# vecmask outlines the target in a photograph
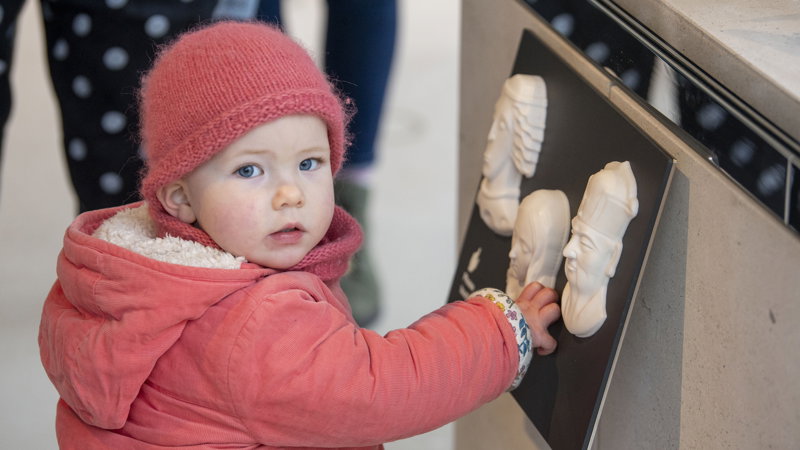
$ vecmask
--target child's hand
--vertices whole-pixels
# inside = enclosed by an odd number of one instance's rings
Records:
[[[557,345],[557,341],[549,333],[547,329],[554,322],[560,318],[561,314],[560,309],[557,303],[558,293],[552,289],[546,288],[536,281],[527,285],[515,301],[517,305],[521,310],[530,329],[532,340],[532,345],[540,355],[547,355],[553,352]]]

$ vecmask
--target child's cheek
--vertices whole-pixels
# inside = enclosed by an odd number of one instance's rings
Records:
[[[247,239],[248,230],[255,230],[257,223],[257,203],[251,196],[243,195],[236,195],[229,192],[227,195],[215,195],[212,201],[213,207],[209,215],[210,222],[206,230],[218,244],[224,243],[235,248],[225,249],[238,253],[239,247],[248,243],[242,239]]]

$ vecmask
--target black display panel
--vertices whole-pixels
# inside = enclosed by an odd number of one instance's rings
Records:
[[[609,281],[606,301],[607,319],[597,333],[587,338],[578,338],[570,334],[559,320],[549,331],[558,339],[558,350],[552,355],[541,357],[536,355],[521,386],[512,393],[527,415],[554,450],[586,448],[590,445],[615,360],[622,341],[626,323],[673,170],[673,159],[625,117],[532,33],[526,30],[522,36],[514,66],[510,74],[529,74],[541,76],[546,81],[548,102],[545,132],[536,172],[532,178],[522,178],[520,199],[537,189],[558,189],[565,193],[570,203],[571,217],[575,216],[589,177],[612,161],[629,161],[637,182],[639,208],[638,215],[631,221],[623,238],[623,249],[615,276]],[[476,205],[471,215],[450,293],[450,299],[464,298],[465,292],[485,287],[504,288],[511,238],[497,235],[485,225]],[[563,263],[554,288],[561,294],[566,283]],[[470,267],[470,258],[481,248],[479,265]],[[500,86],[486,86],[500,94]]]

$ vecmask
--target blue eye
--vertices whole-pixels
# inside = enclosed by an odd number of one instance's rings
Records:
[[[263,171],[258,167],[254,165],[246,165],[236,170],[236,174],[244,178],[249,178],[257,176],[263,174]]]
[[[299,167],[301,171],[308,171],[316,169],[319,166],[320,162],[318,159],[311,158],[303,160],[300,164]]]

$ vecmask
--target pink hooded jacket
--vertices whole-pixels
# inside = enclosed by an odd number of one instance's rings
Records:
[[[381,443],[419,434],[447,423],[505,392],[515,377],[519,358],[514,332],[500,309],[482,297],[446,305],[408,327],[382,335],[356,327],[337,279],[327,283],[309,272],[278,272],[246,263],[226,253],[176,238],[154,239],[145,207],[130,206],[81,214],[67,230],[57,268],[58,278],[44,304],[39,339],[42,363],[61,396],[56,417],[58,441],[63,449],[260,448],[381,448]],[[180,264],[168,262],[174,249],[189,262]],[[91,235],[103,224],[102,239]],[[107,241],[121,241],[135,252]]]

